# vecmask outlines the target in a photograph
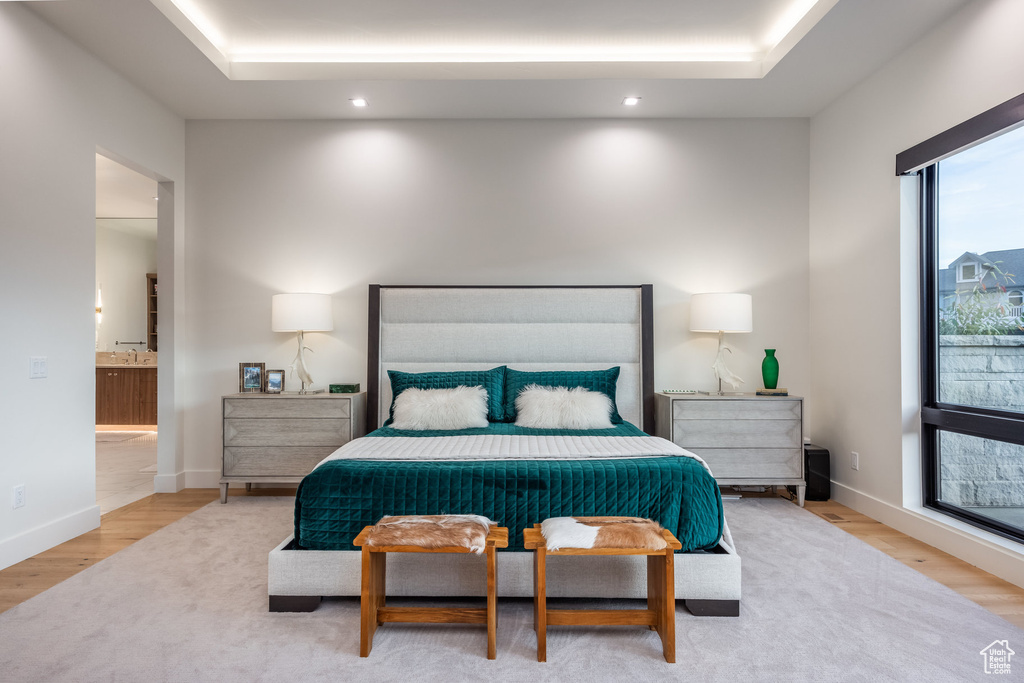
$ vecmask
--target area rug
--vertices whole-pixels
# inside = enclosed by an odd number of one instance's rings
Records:
[[[452,681],[475,680],[544,681],[987,681],[981,650],[1003,639],[1024,658],[1024,631],[784,500],[758,499],[726,502],[727,515],[743,560],[742,616],[735,618],[698,618],[677,609],[677,664],[665,663],[656,632],[636,627],[554,627],[549,630],[547,663],[536,662],[531,603],[524,600],[499,602],[498,659],[486,661],[486,632],[477,626],[387,624],[378,629],[370,658],[358,658],[359,614],[357,598],[328,599],[313,613],[288,614],[267,612],[266,568],[268,551],[290,532],[292,498],[236,498],[226,505],[214,503],[153,534],[44,593],[0,615],[0,673],[9,681]],[[1024,661],[1010,665],[1024,673]]]

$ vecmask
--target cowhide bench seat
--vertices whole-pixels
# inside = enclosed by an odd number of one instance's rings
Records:
[[[365,527],[352,543],[362,551],[361,578],[361,606],[360,657],[367,657],[371,650],[374,633],[379,625],[388,622],[423,623],[478,623],[487,625],[487,659],[496,659],[497,585],[496,547],[508,547],[508,529],[497,526],[487,518],[474,515],[438,515],[434,516],[398,516],[384,517],[375,525]],[[386,553],[411,553],[473,553],[485,555],[487,579],[486,608],[419,607],[387,607],[385,603]]]
[[[548,625],[646,625],[660,634],[666,662],[675,663],[675,618],[674,551],[682,547],[672,533],[651,520],[627,517],[562,517],[551,518],[524,530],[524,546],[534,551],[534,625],[537,636],[537,657],[539,662],[546,662],[546,631]],[[546,559],[547,555],[647,555],[647,609],[548,609],[546,598]]]

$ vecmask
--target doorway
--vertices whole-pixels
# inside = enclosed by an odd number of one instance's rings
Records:
[[[159,363],[157,236],[158,182],[107,156],[96,154],[96,497],[102,514],[153,494],[157,465],[157,370]]]

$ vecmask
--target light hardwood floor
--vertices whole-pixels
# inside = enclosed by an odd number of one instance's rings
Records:
[[[146,497],[154,493],[154,477],[157,459],[157,433],[149,430],[108,430],[97,428],[96,457],[96,495],[101,514],[105,514],[113,510]],[[108,434],[113,432],[122,432],[115,435]],[[105,436],[115,436],[108,440]]]
[[[188,489],[174,494],[155,494],[103,515],[101,527],[0,572],[0,613],[40,593],[148,535],[217,499],[219,492],[214,489]],[[806,509],[915,570],[948,587],[1014,624],[1024,628],[1024,590],[835,502],[809,502]],[[258,495],[294,495],[294,491],[287,489],[256,489],[248,493],[240,489],[231,491],[231,496]]]

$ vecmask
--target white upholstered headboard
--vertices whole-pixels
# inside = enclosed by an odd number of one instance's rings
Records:
[[[367,430],[377,429],[386,419],[392,396],[387,371],[419,372],[486,369],[503,364],[518,370],[587,370],[621,366],[615,399],[622,418],[648,431],[653,430],[653,310],[651,285],[566,287],[506,286],[487,287],[395,286],[369,285],[368,395]]]

